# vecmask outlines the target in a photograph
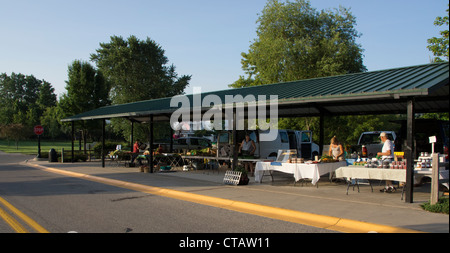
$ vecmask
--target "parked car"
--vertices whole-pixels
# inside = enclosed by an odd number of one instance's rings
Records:
[[[377,154],[377,152],[381,152],[383,145],[380,138],[379,137],[382,132],[386,132],[388,139],[392,142],[394,146],[394,150],[396,150],[396,146],[397,134],[393,131],[371,131],[367,132],[363,132],[360,136],[359,140],[358,141],[358,146],[361,147],[364,145],[367,149],[367,156],[370,157],[375,157]]]
[[[414,153],[416,158],[418,158],[421,152],[427,152],[431,154],[432,146],[429,142],[429,137],[436,136],[435,151],[437,153],[446,154],[448,160],[449,132],[449,122],[440,120],[430,119],[415,119]],[[407,131],[406,120],[399,120],[397,121],[391,121],[401,125],[400,129],[397,133],[393,131],[381,131],[363,132],[359,139],[357,147],[352,147],[352,151],[356,151],[361,154],[361,146],[364,145],[367,149],[368,156],[372,157],[376,156],[376,153],[381,151],[383,144],[378,137],[381,132],[386,132],[390,140],[393,141],[394,147],[394,151],[404,151],[404,147],[406,146],[407,136]]]

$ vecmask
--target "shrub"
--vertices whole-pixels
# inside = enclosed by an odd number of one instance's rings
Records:
[[[123,143],[121,143],[106,141],[105,144],[105,155],[109,152],[115,150],[117,145]],[[94,154],[99,157],[101,156],[101,152],[102,144],[103,143],[100,142],[96,143],[93,149],[94,149]],[[123,148],[123,145],[122,146]]]
[[[430,202],[425,203],[420,206],[425,210],[430,212],[441,213],[449,214],[449,198],[444,198],[444,197],[439,199],[438,203],[431,205]]]

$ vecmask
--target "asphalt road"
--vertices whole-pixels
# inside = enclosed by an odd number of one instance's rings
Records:
[[[50,233],[67,233],[71,232],[84,233],[228,233],[325,233],[332,232],[327,230],[228,210],[139,192],[76,178],[56,174],[17,164],[28,158],[20,155],[0,153],[0,198],[34,221]],[[38,232],[34,226],[27,224],[4,204],[0,203],[0,208],[24,227],[27,232]],[[17,231],[4,219],[0,219],[0,233],[11,233]]]

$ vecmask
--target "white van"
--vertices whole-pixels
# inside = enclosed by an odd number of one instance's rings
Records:
[[[297,150],[298,157],[309,159],[313,158],[319,154],[319,146],[312,142],[312,131],[306,130],[283,130],[279,129],[276,140],[270,141],[259,141],[259,134],[267,131],[248,131],[250,138],[255,142],[256,146],[255,157],[258,157],[262,159],[270,158],[275,160],[277,156],[278,150],[293,149]],[[217,141],[218,151],[218,156],[223,157],[232,156],[232,132],[223,132],[218,135]],[[240,145],[245,136],[245,131],[238,131],[238,145]]]

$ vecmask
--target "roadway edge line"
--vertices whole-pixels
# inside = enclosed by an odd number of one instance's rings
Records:
[[[371,232],[384,233],[423,233],[425,232],[410,229],[353,220],[292,210],[269,206],[215,197],[186,192],[164,188],[139,184],[113,179],[106,178],[75,172],[47,167],[37,164],[27,163],[26,166],[31,166],[41,170],[54,173],[106,184],[114,186],[147,193],[196,203],[250,214],[311,226],[340,232],[351,233],[367,233]]]

